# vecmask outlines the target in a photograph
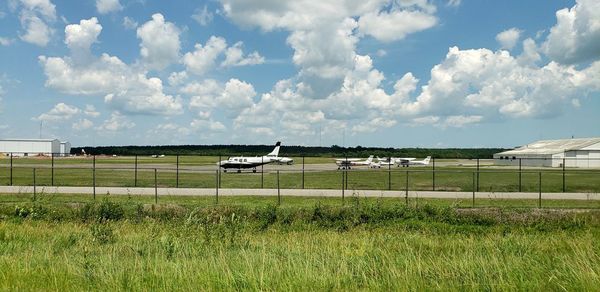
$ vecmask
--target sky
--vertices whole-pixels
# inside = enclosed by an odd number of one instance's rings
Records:
[[[69,141],[75,146],[212,144],[271,144],[279,140],[288,145],[325,146],[440,147],[512,147],[543,139],[600,137],[600,0],[511,1],[473,0],[298,0],[294,1],[262,0],[159,1],[155,0],[0,0],[0,138],[56,138]]]

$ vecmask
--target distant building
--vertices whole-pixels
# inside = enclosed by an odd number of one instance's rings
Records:
[[[22,156],[34,156],[43,155],[50,156],[54,154],[56,157],[57,155],[64,156],[69,155],[71,146],[69,142],[62,142],[57,139],[0,139],[0,152],[5,155]]]
[[[60,142],[60,150],[59,152],[61,156],[67,156],[70,154],[71,148],[71,143],[67,141],[63,141],[65,142]]]
[[[520,162],[522,166],[555,167],[562,167],[564,162],[565,167],[574,167],[585,168],[600,167],[600,138],[578,138],[576,139],[545,140],[534,142],[515,149],[494,154],[494,163],[497,165],[507,165],[518,166]]]

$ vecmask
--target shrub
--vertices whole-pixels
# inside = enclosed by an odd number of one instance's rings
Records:
[[[91,225],[90,228],[91,234],[94,242],[98,242],[100,244],[104,244],[111,243],[115,241],[115,238],[112,227],[107,223],[106,222],[102,223],[96,223]]]
[[[124,217],[124,210],[120,204],[111,202],[106,199],[104,199],[100,204],[96,203],[88,203],[83,206],[80,210],[79,214],[81,219],[86,222],[89,221],[96,221],[100,222],[107,221],[118,221]]]

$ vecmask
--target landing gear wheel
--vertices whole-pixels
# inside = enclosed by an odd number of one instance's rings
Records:
[[[222,171],[225,173],[227,173],[227,169],[226,169]]]
[[[253,173],[256,173],[258,171],[255,169],[253,169]]]
[[[241,173],[241,169],[239,169],[238,168],[237,173]]]

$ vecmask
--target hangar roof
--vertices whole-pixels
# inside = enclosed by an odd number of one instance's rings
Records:
[[[497,153],[497,155],[530,155],[553,154],[561,153],[573,150],[579,150],[599,143],[598,149],[600,149],[600,138],[578,138],[576,139],[545,140],[543,140],[534,142],[517,148],[512,150]]]
[[[20,139],[10,138],[8,139],[0,139],[0,141],[9,141],[26,142],[51,142],[59,140],[57,139]]]

